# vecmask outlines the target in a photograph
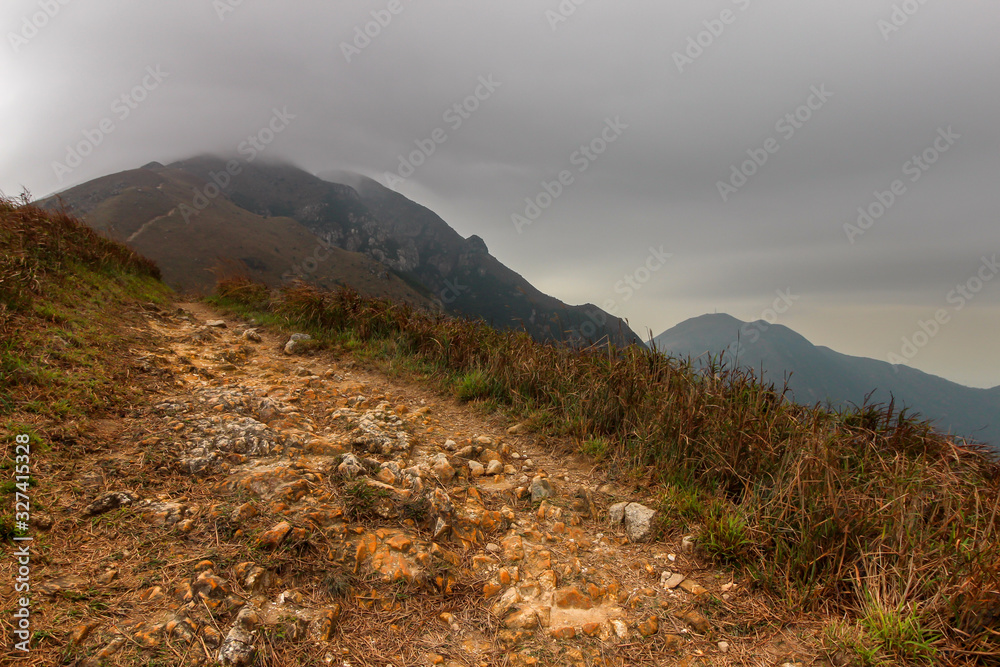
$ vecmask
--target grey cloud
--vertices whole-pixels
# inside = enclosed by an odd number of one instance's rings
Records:
[[[589,0],[553,29],[545,12],[559,7],[557,0],[514,0],[504,3],[400,0],[402,8],[348,64],[343,47],[390,2],[269,4],[244,1],[220,19],[210,2],[136,3],[106,0],[100,3],[69,3],[20,50],[0,45],[5,136],[1,137],[0,189],[15,195],[23,184],[39,196],[117,170],[209,152],[229,152],[266,123],[274,107],[286,107],[298,117],[266,153],[317,173],[341,167],[381,179],[436,128],[446,128],[449,137],[399,189],[435,210],[464,235],[479,234],[499,259],[569,302],[600,301],[653,244],[666,243],[675,260],[622,309],[637,329],[663,322],[660,314],[703,299],[707,312],[721,299],[762,300],[794,281],[815,313],[851,301],[933,306],[984,252],[1000,250],[996,175],[1000,172],[999,53],[994,44],[1000,18],[992,5],[965,0],[925,4],[887,39],[878,25],[893,15],[890,0],[829,2],[719,0],[713,3]],[[518,235],[509,217],[568,165],[572,152],[599,133],[605,118],[620,116],[630,127],[529,229]],[[842,227],[901,175],[903,163],[932,143],[937,129],[952,126],[962,138],[852,246]],[[107,115],[114,100],[137,84],[147,65],[161,65],[171,76],[60,183],[51,165]],[[771,136],[781,148],[725,203],[716,185]],[[492,75],[503,85],[455,130],[442,118],[447,108],[474,92],[479,77]],[[807,101],[812,86],[826,86],[834,95],[787,139],[774,123]],[[13,0],[0,11],[5,36],[38,9],[35,0]],[[708,46],[680,73],[674,56],[700,37]],[[957,377],[989,355],[1000,364],[1000,352],[975,350],[954,367]],[[725,11],[734,19],[709,41],[703,34]],[[980,302],[996,303],[1000,289],[991,288]],[[844,347],[864,346],[842,332]]]

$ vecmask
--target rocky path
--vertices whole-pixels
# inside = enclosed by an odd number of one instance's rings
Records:
[[[349,357],[323,352],[300,355],[287,337],[224,318],[201,304],[185,304],[175,312],[150,315],[150,349],[136,352],[160,391],[133,421],[109,425],[103,444],[55,475],[72,490],[51,529],[53,541],[65,540],[67,554],[55,548],[40,574],[50,607],[45,616],[65,641],[62,664],[97,665],[448,665],[778,665],[804,659],[792,629],[777,633],[778,622],[737,581],[703,568],[679,535],[675,543],[645,542],[651,511],[606,484],[589,464],[548,452],[512,424],[499,423],[433,390],[355,366]]]

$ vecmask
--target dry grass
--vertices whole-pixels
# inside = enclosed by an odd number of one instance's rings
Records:
[[[782,596],[790,608],[868,617],[867,591],[882,590],[895,619],[912,621],[924,646],[910,657],[872,631],[875,660],[922,665],[923,656],[990,663],[1000,651],[1000,516],[1000,467],[985,449],[956,443],[934,431],[928,423],[887,405],[865,404],[851,411],[835,412],[788,403],[781,388],[759,383],[752,375],[716,364],[702,371],[685,362],[635,347],[578,350],[535,342],[524,333],[500,332],[483,324],[427,314],[386,301],[365,299],[350,291],[322,292],[299,282],[274,295],[244,280],[220,283],[218,304],[311,331],[325,341],[372,354],[413,360],[447,374],[464,400],[480,400],[599,449],[606,469],[615,469],[664,492],[664,513],[679,512],[701,527],[699,545],[716,560],[748,572],[761,588]]]

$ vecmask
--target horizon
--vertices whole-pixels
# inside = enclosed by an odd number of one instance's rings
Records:
[[[314,175],[342,168],[371,178],[436,212],[464,237],[482,236],[493,255],[542,291],[570,304],[592,303],[626,319],[643,341],[702,313],[725,312],[744,322],[773,319],[821,347],[887,362],[894,357],[921,371],[975,388],[1000,386],[1000,351],[993,345],[1000,316],[998,203],[991,180],[1000,170],[1000,98],[994,76],[1000,57],[992,42],[1000,17],[981,4],[923,5],[900,15],[894,3],[845,2],[833,7],[723,0],[713,6],[611,5],[603,3],[509,2],[502,12],[441,2],[418,5],[377,0],[346,8],[311,1],[290,7],[180,1],[167,6],[116,5],[98,10],[62,3],[43,19],[36,1],[14,0],[0,10],[7,39],[0,60],[5,86],[0,114],[12,131],[1,137],[0,191],[55,192],[115,172],[210,152],[289,162]],[[782,293],[796,297],[783,313],[772,307]],[[279,131],[268,127],[277,113],[288,118]]]

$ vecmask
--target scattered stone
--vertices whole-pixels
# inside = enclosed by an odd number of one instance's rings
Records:
[[[79,645],[83,643],[95,628],[96,628],[101,624],[97,621],[89,621],[76,626],[69,632],[69,640],[72,645]]]
[[[624,521],[627,535],[632,543],[647,540],[652,537],[653,525],[652,520],[657,512],[638,503],[632,502],[630,503],[616,503],[609,508],[609,519],[612,525],[618,526]]]
[[[708,635],[711,631],[711,626],[708,620],[703,615],[696,611],[692,610],[678,617],[692,628],[691,629],[700,634]]]
[[[637,542],[650,539],[652,531],[652,521],[655,515],[655,510],[646,507],[638,503],[630,503],[625,509],[625,520],[626,532],[629,538],[633,542]]]
[[[227,323],[223,320],[209,320],[205,322],[205,326],[213,328],[227,328]]]
[[[474,478],[482,477],[485,473],[485,467],[480,463],[476,461],[469,461],[468,464],[471,476]]]
[[[554,489],[548,478],[537,476],[532,479],[530,490],[532,504],[554,495]]]
[[[96,654],[97,660],[104,660],[111,657],[116,653],[126,644],[127,640],[124,636],[118,635],[111,640],[107,645]]]
[[[717,646],[722,653],[727,653],[730,647],[729,646],[728,642],[724,641],[719,641],[721,642],[718,642]]]
[[[98,497],[85,508],[84,513],[85,516],[92,516],[102,514],[115,509],[133,504],[137,499],[134,495],[128,492],[107,492]]]
[[[658,617],[654,615],[641,622],[636,626],[641,635],[645,637],[651,636],[657,633],[659,628],[658,621]]]
[[[456,451],[457,447],[457,443],[453,440],[447,439],[442,447],[448,451]]]
[[[106,585],[111,583],[117,578],[118,574],[118,570],[114,569],[108,569],[96,578],[96,581],[102,585]]]
[[[492,476],[504,473],[505,468],[504,465],[501,461],[494,459],[495,460],[490,460],[486,467],[485,471],[487,475]],[[514,467],[511,467],[512,472]]]
[[[449,463],[446,457],[441,455],[432,462],[431,469],[436,476],[444,483],[450,482],[455,477],[455,470]]]
[[[304,342],[312,340],[312,337],[308,334],[297,333],[291,335],[290,339],[285,343],[284,350],[285,354],[291,355],[299,353],[302,351]]]
[[[699,596],[706,594],[709,591],[691,579],[684,579],[680,584],[681,588],[692,595]]]
[[[255,329],[251,328],[244,331],[242,337],[247,340],[254,342],[261,342],[262,338],[259,332]]]
[[[253,644],[255,627],[259,624],[260,619],[254,607],[246,606],[239,613],[233,625],[222,644],[217,657],[218,662],[227,667],[246,667],[254,662],[255,652]]]
[[[668,571],[664,571],[661,576],[660,586],[668,590],[674,589],[682,583],[686,578],[685,574],[677,573],[672,573]]]
[[[282,521],[260,535],[257,539],[257,544],[260,548],[274,550],[278,548],[293,528],[288,522]]]
[[[576,587],[570,587],[556,590],[553,599],[555,606],[563,608],[590,609],[594,606],[593,600],[583,593]]]

